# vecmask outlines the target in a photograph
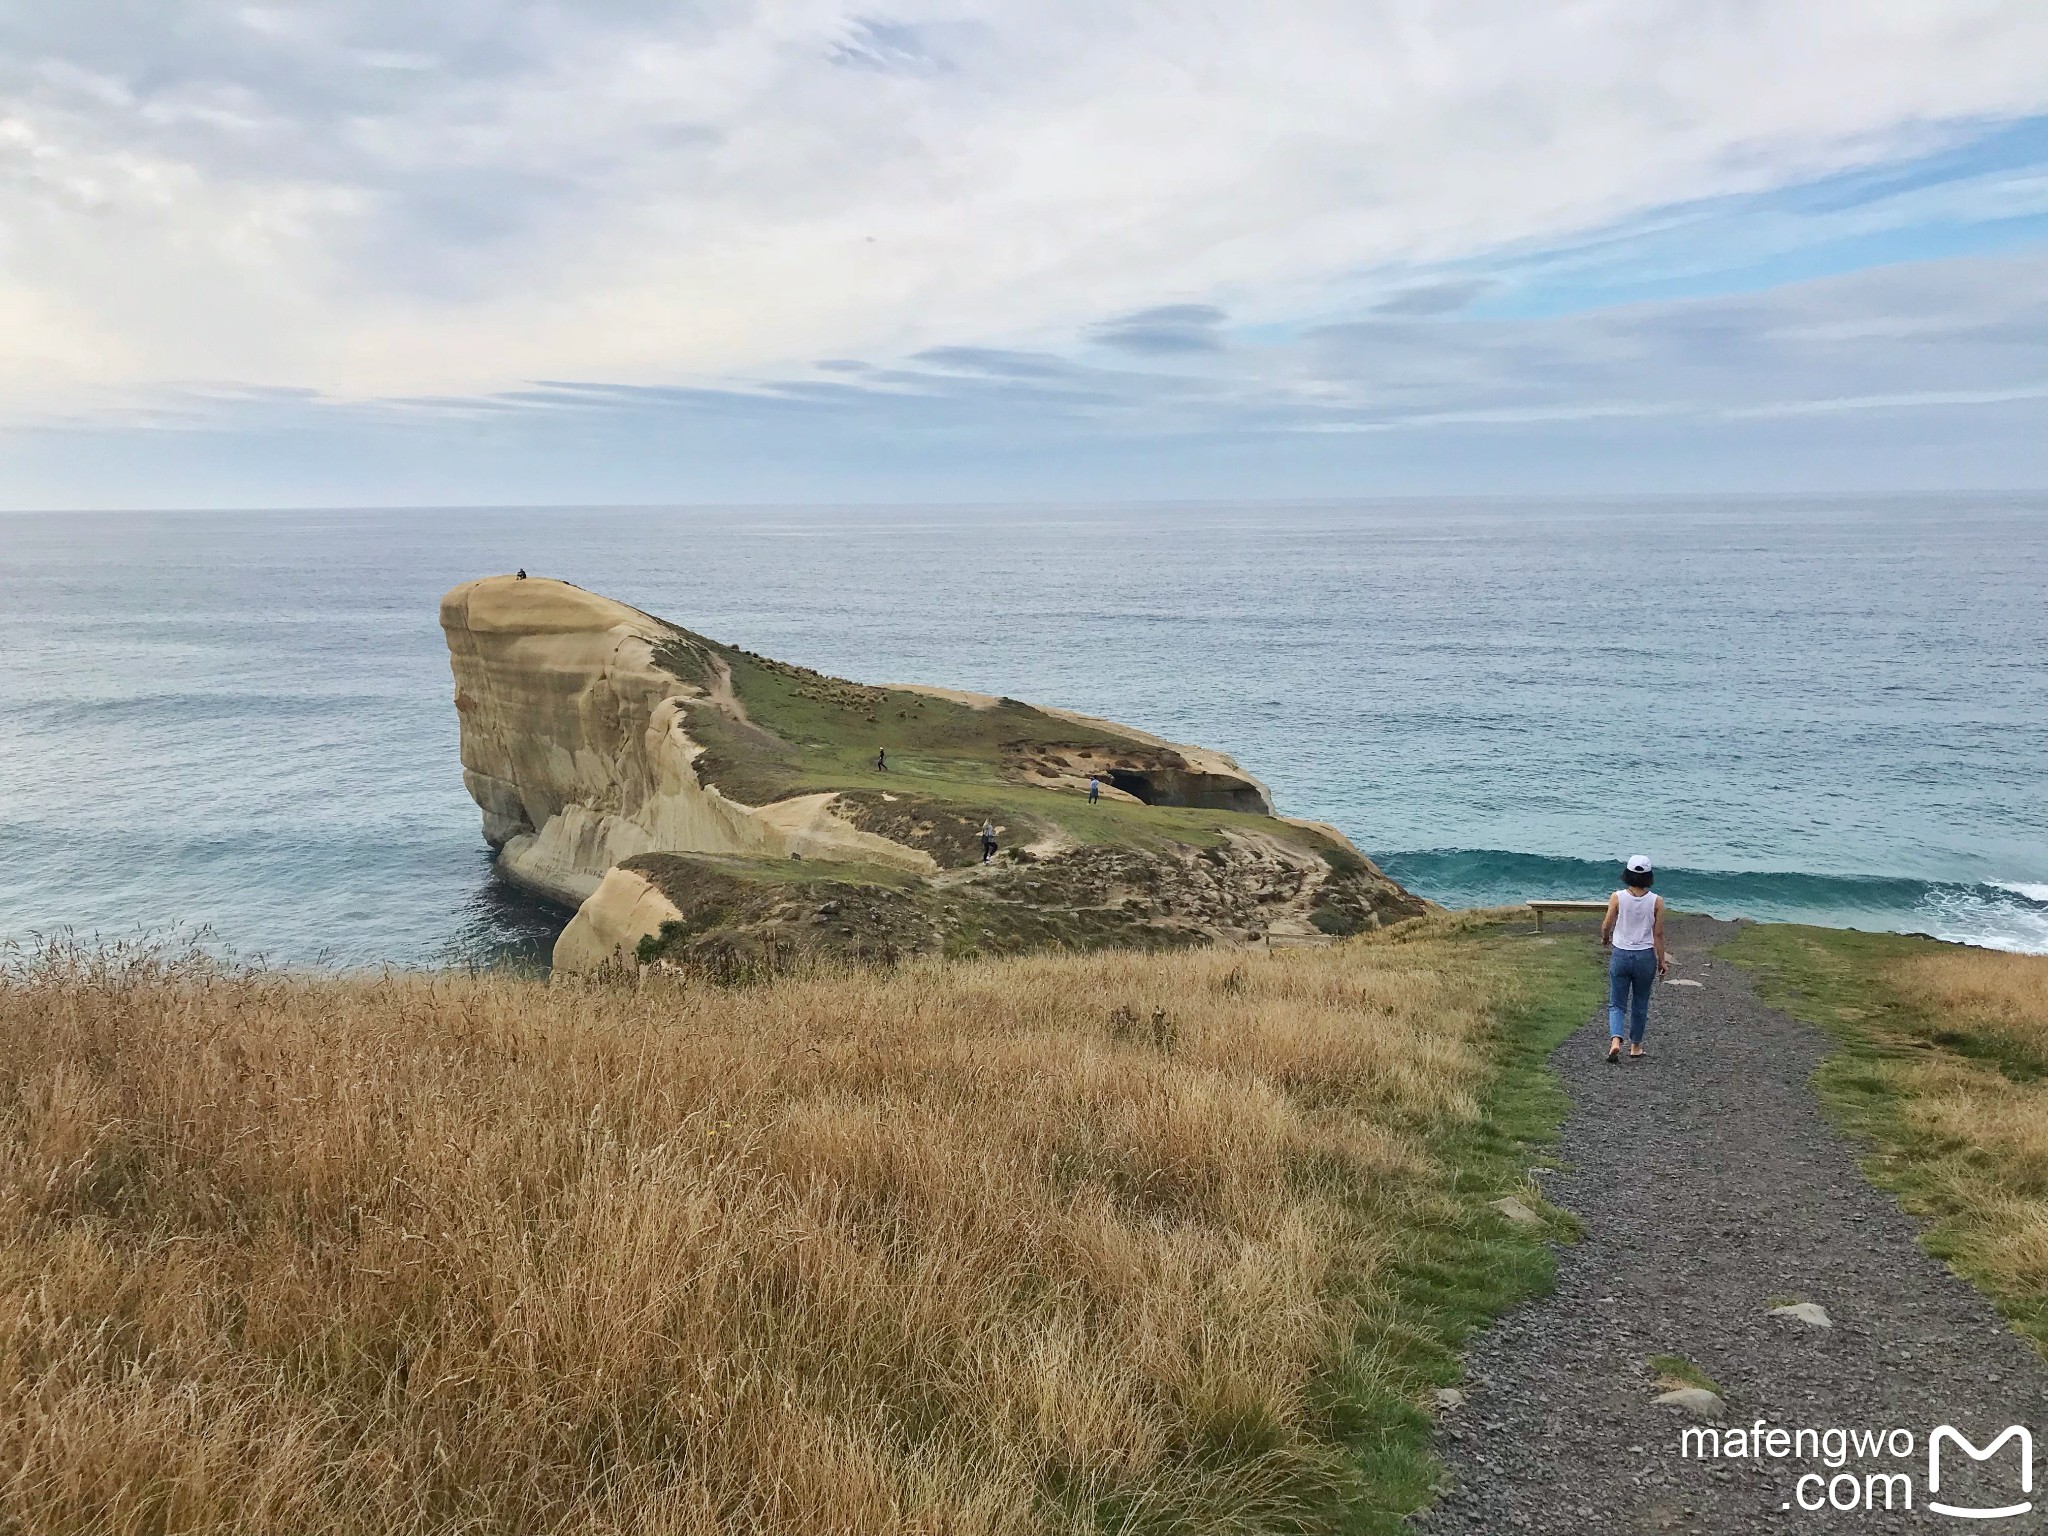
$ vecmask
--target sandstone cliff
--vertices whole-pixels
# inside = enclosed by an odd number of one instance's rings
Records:
[[[557,967],[575,971],[637,956],[724,969],[818,953],[875,955],[1015,949],[1042,943],[1138,945],[1263,937],[1310,943],[1424,909],[1331,829],[1275,817],[1267,791],[1226,756],[1080,715],[944,689],[858,685],[727,646],[560,581],[492,576],[457,587],[441,603],[456,688],[464,776],[506,878],[580,911],[556,946]],[[1003,858],[983,867],[978,832],[996,825]],[[1103,784],[1103,803],[1090,806],[1082,793],[1091,774]]]
[[[688,705],[705,704],[744,724],[723,659],[709,652],[709,677],[687,682],[657,661],[657,649],[683,634],[642,612],[559,581],[494,577],[462,584],[445,596],[440,609],[454,673],[465,783],[483,811],[485,837],[500,850],[499,870],[518,884],[574,907],[592,895],[611,866],[637,853],[683,850],[774,857],[851,858],[930,870],[930,856],[859,830],[829,813],[832,793],[799,795],[757,808],[728,799],[693,768],[703,749],[686,730]]]

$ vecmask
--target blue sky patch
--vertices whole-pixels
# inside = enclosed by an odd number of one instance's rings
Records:
[[[1985,127],[1962,142],[1911,160],[1857,169],[1762,193],[1715,198],[1663,208],[1569,242],[1497,254],[1439,273],[1491,281],[1487,291],[1462,312],[1473,318],[1536,319],[1631,303],[1725,296],[1904,262],[2011,253],[2048,240],[2048,115]]]

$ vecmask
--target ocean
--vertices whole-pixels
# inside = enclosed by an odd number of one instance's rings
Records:
[[[1729,915],[1906,931],[2048,953],[2048,496],[1877,500],[1758,498],[1070,507],[331,511],[0,515],[0,938],[196,941],[250,960],[341,966],[470,964],[542,956],[565,916],[498,886],[463,782],[437,598],[460,579],[518,568],[567,579],[747,648],[860,680],[935,682],[1074,708],[1228,751],[1269,783],[1283,812],[1334,822],[1409,887],[1452,906],[1605,894],[1621,857],[1648,852],[1673,903]]]

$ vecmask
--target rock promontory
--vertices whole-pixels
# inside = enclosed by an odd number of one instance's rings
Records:
[[[1222,940],[1320,942],[1425,910],[1332,828],[1275,816],[1266,788],[1225,755],[1077,714],[940,688],[857,684],[722,644],[564,581],[491,576],[455,587],[440,605],[454,676],[464,776],[505,879],[578,911],[555,948],[556,967],[573,971],[638,960],[737,975],[814,956],[890,959],[921,953],[1004,952],[1047,945],[1165,947]],[[993,825],[1000,852],[984,864],[980,832]]]

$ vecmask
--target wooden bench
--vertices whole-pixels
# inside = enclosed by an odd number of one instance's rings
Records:
[[[1542,932],[1545,913],[1605,913],[1607,901],[1551,900],[1528,900],[1524,904],[1535,911],[1537,931]]]

